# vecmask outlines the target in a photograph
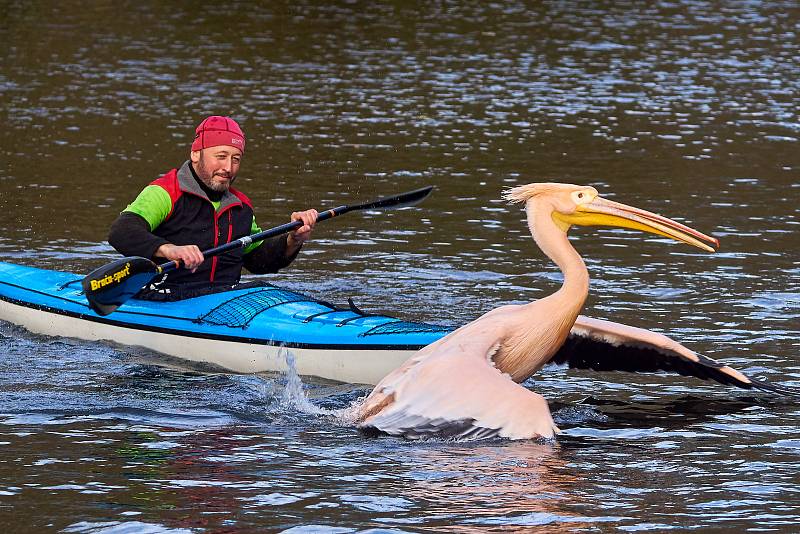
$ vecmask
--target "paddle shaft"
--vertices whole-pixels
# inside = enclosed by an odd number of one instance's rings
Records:
[[[205,258],[216,256],[228,251],[246,247],[252,243],[287,233],[303,226],[304,222],[300,220],[296,220],[285,224],[247,236],[243,237],[222,245],[201,252]],[[348,206],[344,205],[321,212],[320,212],[317,218],[317,222],[326,220],[358,208],[358,206]],[[159,272],[167,272],[179,268],[182,263],[178,260],[174,260],[159,265]]]
[[[416,190],[359,204],[349,205],[344,205],[323,211],[318,214],[317,223],[351,211],[375,209],[387,209],[414,206],[427,197],[433,189],[433,185]],[[243,237],[225,244],[212,248],[202,252],[204,257],[212,257],[228,251],[245,247],[254,242],[284,234],[303,226],[303,221],[297,220],[258,233]],[[182,265],[178,259],[160,265],[157,269],[157,273],[170,271],[178,268]]]
[[[102,316],[110,314],[160,274],[181,267],[181,260],[174,260],[157,266],[152,260],[141,257],[127,257],[112,262],[93,271],[83,278],[82,286],[90,306],[95,312]],[[432,192],[433,186],[423,188],[361,204],[340,206],[320,212],[316,221],[323,221],[345,213],[357,210],[374,210],[398,208],[413,206],[425,199]],[[300,220],[296,220],[252,235],[246,236],[202,252],[205,257],[213,257],[227,251],[245,247],[254,242],[284,234],[301,227],[305,224]]]

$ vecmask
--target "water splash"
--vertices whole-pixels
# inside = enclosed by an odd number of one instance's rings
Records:
[[[279,407],[282,409],[296,410],[302,413],[327,416],[336,416],[339,410],[331,410],[319,407],[312,403],[308,398],[301,378],[297,371],[295,356],[292,351],[284,347],[279,353],[279,357],[282,355],[286,362],[287,368],[285,375],[286,383],[279,402]]]

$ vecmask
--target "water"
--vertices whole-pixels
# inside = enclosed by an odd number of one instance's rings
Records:
[[[298,262],[270,281],[340,303],[352,296],[361,309],[417,320],[462,324],[499,305],[539,298],[556,288],[561,276],[530,242],[520,211],[499,201],[503,187],[548,179],[596,186],[604,196],[676,218],[719,238],[723,247],[713,255],[623,230],[576,229],[572,240],[587,262],[593,283],[585,314],[668,333],[699,352],[781,384],[800,388],[800,269],[795,236],[800,226],[798,167],[798,10],[794,2],[688,2],[646,4],[553,2],[533,5],[511,2],[414,5],[397,2],[350,3],[228,4],[223,12],[142,2],[121,12],[114,4],[12,3],[4,10],[1,62],[0,260],[84,272],[115,256],[103,239],[112,220],[146,183],[184,160],[195,124],[208,113],[234,114],[248,135],[248,150],[238,184],[254,201],[262,228],[283,223],[291,209],[339,205],[434,184],[436,193],[415,210],[351,215],[321,224]],[[369,388],[296,377],[205,374],[165,363],[155,355],[61,339],[40,338],[5,324],[0,333],[0,521],[8,531],[130,532],[293,531],[612,531],[681,529],[793,532],[800,518],[798,404],[681,377],[545,370],[526,384],[547,397],[563,434],[555,445],[531,442],[421,443],[363,438],[347,421],[347,411]]]

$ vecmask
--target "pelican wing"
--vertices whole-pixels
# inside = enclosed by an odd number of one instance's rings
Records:
[[[432,358],[419,362],[414,369],[392,383],[377,386],[392,399],[381,411],[366,418],[358,427],[367,435],[386,434],[412,439],[431,437],[451,439],[479,439],[497,436],[513,439],[552,438],[557,431],[544,398],[516,383],[493,366],[490,360],[497,347],[492,347],[482,358],[464,354],[463,346],[454,344],[445,347]]]
[[[694,352],[666,336],[643,329],[608,321],[579,316],[574,325],[568,338],[564,344],[548,363],[566,364],[571,368],[602,371],[654,372],[665,371],[712,380],[746,389],[754,388],[790,396],[800,396],[800,392],[770,383],[762,379],[755,380],[732,368],[717,361]]]

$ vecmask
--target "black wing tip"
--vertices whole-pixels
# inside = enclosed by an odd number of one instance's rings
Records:
[[[383,424],[379,421],[375,424],[363,424],[358,426],[358,430],[367,438],[377,438],[384,436],[397,437],[412,441],[436,440],[459,441],[468,441],[494,438],[499,436],[500,429],[488,428],[475,425],[475,420],[469,418],[453,421],[447,421],[441,418],[430,419],[420,417],[415,419],[414,424]]]
[[[751,379],[750,383],[753,388],[786,397],[800,399],[800,390],[781,385],[778,385],[771,382],[764,378],[757,378],[755,379]]]
[[[699,360],[694,362],[684,358],[679,354],[665,351],[657,347],[639,346],[635,343],[614,344],[594,335],[590,332],[586,334],[573,332],[548,363],[566,365],[575,369],[591,369],[597,371],[620,371],[650,373],[655,372],[676,373],[685,376],[691,376],[704,380],[709,380],[750,390],[757,389],[787,398],[800,398],[800,389],[775,384],[763,378],[754,378],[746,376],[746,381],[726,371],[733,368],[717,360],[695,353]]]

